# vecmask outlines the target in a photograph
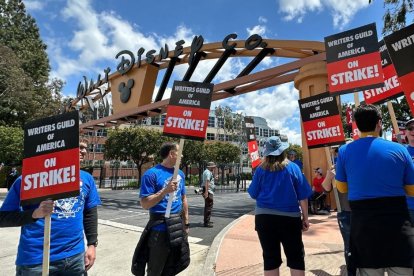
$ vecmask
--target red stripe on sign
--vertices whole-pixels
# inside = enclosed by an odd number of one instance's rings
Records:
[[[76,148],[52,153],[24,159],[22,168],[21,199],[23,201],[36,198],[44,198],[50,195],[61,194],[63,195],[59,198],[65,198],[65,193],[69,193],[75,191],[79,191],[79,148]]]
[[[383,83],[383,71],[381,65],[380,52],[375,52],[373,53],[367,54],[346,59],[340,61],[327,64],[328,79],[330,92],[349,91],[354,89]]]
[[[374,104],[381,103],[388,99],[391,99],[398,96],[403,93],[395,68],[392,64],[383,68],[384,76],[384,86],[380,88],[377,88],[366,90],[363,93],[365,100],[366,104]]]
[[[169,134],[177,136],[181,136],[184,138],[188,137],[190,139],[193,137],[205,138],[206,133],[209,114],[209,109],[193,108],[186,107],[180,106],[171,106],[171,104],[168,108],[166,117],[164,125],[163,133],[167,135]]]
[[[327,117],[322,118],[322,119],[303,122],[304,131],[308,147],[319,145],[323,145],[331,143],[344,141],[344,133],[340,116],[336,114],[335,116]]]
[[[399,78],[400,82],[405,95],[406,99],[411,111],[413,117],[414,115],[414,72],[412,72],[400,77]]]

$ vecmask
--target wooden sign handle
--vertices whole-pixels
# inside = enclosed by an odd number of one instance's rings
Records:
[[[42,276],[47,276],[49,275],[49,271],[50,251],[50,242],[51,222],[51,216],[50,214],[46,216],[45,215],[44,221],[45,219],[44,228],[44,234],[43,253],[43,259],[42,272]]]

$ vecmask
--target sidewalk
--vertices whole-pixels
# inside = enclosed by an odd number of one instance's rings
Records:
[[[246,214],[225,227],[216,237],[210,247],[198,244],[199,239],[190,236],[191,265],[178,275],[182,276],[204,276],[215,275],[219,276],[236,275],[263,275],[262,251],[254,227],[254,215]],[[305,253],[306,275],[321,275],[325,276],[340,275],[346,275],[343,253],[343,245],[336,219],[336,212],[329,215],[310,216],[311,229],[303,234]],[[100,241],[97,251],[97,259],[93,268],[89,271],[88,275],[93,276],[131,275],[130,268],[132,255],[137,242],[142,232],[142,228],[128,225],[99,220],[98,224]],[[16,254],[20,228],[0,228],[0,275],[15,275],[14,263]],[[280,275],[290,275],[285,260],[280,269]],[[0,189],[0,194],[8,192],[4,189]]]
[[[262,252],[258,238],[254,228],[254,215],[250,214],[246,214],[231,224],[226,231],[221,237],[218,236],[214,242],[211,249],[217,246],[218,250],[215,258],[207,257],[205,265],[205,275],[213,275],[214,271],[216,276],[237,275],[263,275],[263,267]],[[303,234],[303,240],[305,248],[305,257],[306,275],[346,275],[346,270],[343,253],[343,242],[339,231],[335,212],[330,215],[311,215],[309,220],[311,225],[309,230]],[[280,275],[290,275],[289,269],[286,265],[286,260],[283,259],[284,262],[280,269]]]

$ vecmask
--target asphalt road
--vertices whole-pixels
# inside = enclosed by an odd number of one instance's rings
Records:
[[[214,224],[214,228],[207,228],[203,227],[203,222],[204,200],[201,195],[196,195],[193,189],[188,189],[187,195],[189,206],[190,231],[189,235],[198,239],[197,243],[200,244],[210,246],[216,236],[221,230],[238,217],[239,217],[254,210],[254,201],[250,198],[246,192],[219,192],[214,195],[214,203],[211,220]],[[130,226],[144,228],[149,218],[148,211],[142,208],[139,203],[137,190],[99,190],[102,203],[98,210],[99,219],[100,223],[105,222],[115,223],[122,228]],[[0,206],[5,197],[5,194],[0,194]]]
[[[210,246],[216,236],[221,230],[235,219],[247,213],[251,212],[254,208],[254,201],[249,198],[248,194],[244,192],[234,193],[216,193],[214,196],[214,205],[211,219],[214,223],[214,228],[207,228],[203,227],[203,220],[204,200],[201,195],[196,195],[193,190],[187,190],[187,196],[189,205],[190,231],[189,236],[200,239],[199,244]],[[99,215],[99,219],[116,223],[123,225],[130,225],[144,228],[149,218],[148,211],[142,208],[139,203],[137,190],[120,190],[116,191],[110,190],[100,190],[100,196],[103,204],[98,208]]]

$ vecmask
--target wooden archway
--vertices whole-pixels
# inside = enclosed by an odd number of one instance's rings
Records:
[[[263,39],[262,47],[249,50],[245,46],[247,40],[233,40],[228,42],[236,45],[233,50],[226,49],[224,44],[220,42],[205,44],[196,52],[192,52],[191,47],[183,48],[179,57],[173,59],[174,51],[168,51],[168,58],[161,59],[148,63],[144,60],[139,64],[134,64],[129,72],[123,75],[118,71],[108,76],[108,88],[104,91],[97,89],[92,89],[70,104],[69,109],[77,107],[81,110],[87,109],[90,103],[96,102],[111,93],[115,108],[112,115],[80,124],[81,129],[95,130],[122,124],[135,120],[165,113],[169,99],[162,100],[158,94],[154,103],[152,100],[156,81],[160,70],[166,70],[162,83],[168,83],[168,78],[174,67],[192,61],[185,75],[184,80],[189,80],[198,63],[206,60],[217,59],[216,65],[212,68],[210,72],[206,72],[206,79],[210,82],[229,57],[254,57],[237,78],[219,83],[215,83],[212,101],[228,98],[284,83],[295,81],[295,86],[299,91],[299,98],[305,98],[327,91],[326,56],[324,43],[317,41],[285,40],[275,40]],[[323,150],[316,149],[309,151],[304,145],[304,172],[308,180],[312,179],[311,167],[315,166],[323,168],[327,167],[326,156]],[[135,99],[133,104],[124,104],[117,100],[116,89],[121,82],[125,82],[132,78],[139,84],[136,91],[133,91]],[[273,68],[250,74],[253,69],[265,57],[276,57],[285,58],[289,61]],[[302,144],[306,145],[303,133],[302,126]],[[88,97],[90,101],[83,101]],[[84,87],[88,87],[87,82]]]

